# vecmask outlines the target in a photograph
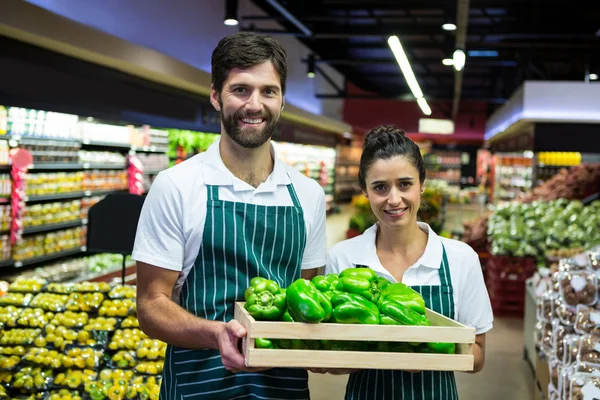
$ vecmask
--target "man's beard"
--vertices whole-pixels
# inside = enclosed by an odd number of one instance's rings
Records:
[[[272,136],[276,127],[277,121],[267,109],[264,109],[263,113],[253,114],[240,110],[228,117],[224,115],[222,106],[221,105],[220,115],[222,123],[228,136],[237,144],[245,148],[258,148],[269,140]],[[259,118],[264,119],[265,126],[263,129],[250,127],[242,129],[239,125],[240,118],[254,119]]]

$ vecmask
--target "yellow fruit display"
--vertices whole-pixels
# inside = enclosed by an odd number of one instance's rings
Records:
[[[0,345],[4,346],[9,345],[13,345],[15,346],[22,345],[20,346],[33,344],[34,340],[40,335],[42,329],[13,329],[4,331],[0,339]]]
[[[82,400],[82,398],[78,391],[70,391],[67,389],[62,389],[58,391],[52,391],[49,393],[48,400]]]
[[[164,363],[163,359],[159,361],[146,361],[140,362],[135,366],[134,370],[139,373],[151,375],[155,375],[162,374]]]
[[[123,399],[134,398],[138,397],[128,397],[130,381],[132,380],[134,374],[133,370],[126,370],[116,369],[112,370],[106,369],[100,372],[99,380],[87,383],[84,390],[93,398]]]
[[[5,379],[8,379],[8,386],[13,389],[25,390],[30,392],[36,390],[38,391],[47,390],[52,377],[52,369],[45,369],[37,367],[26,366],[26,367],[21,368],[13,374],[8,375]]]
[[[41,308],[46,311],[59,312],[64,311],[67,300],[67,296],[58,294],[48,293],[38,293],[33,299],[29,305],[31,307],[37,307]]]
[[[135,310],[135,300],[129,299],[117,299],[113,300],[105,300],[102,304],[98,312],[100,316],[115,317],[126,317]]]
[[[74,284],[74,291],[79,292],[99,292],[108,293],[111,289],[109,284],[105,282],[82,282]]]
[[[75,291],[75,284],[73,283],[51,283],[47,286],[46,290],[51,293],[64,294],[69,294]]]
[[[56,369],[62,367],[62,354],[55,350],[51,350],[44,348],[39,348],[35,347],[30,349],[23,357],[23,360],[29,363],[44,367]]]
[[[83,369],[87,368],[90,369],[97,368],[103,355],[103,351],[99,349],[90,347],[74,347],[65,351],[62,355],[62,361],[63,365],[66,362],[70,364],[72,362],[74,368]]]
[[[15,323],[7,323],[7,326],[12,327],[18,326],[32,328],[41,328],[45,326],[54,316],[54,314],[50,312],[46,312],[41,308],[27,308],[22,311]]]
[[[128,285],[117,285],[109,292],[108,297],[112,299],[132,299],[136,298],[136,287]]]
[[[77,389],[90,383],[96,380],[98,373],[91,369],[78,370],[76,369],[69,369],[64,372],[57,374],[54,379],[54,385],[74,390],[72,389]]]
[[[30,293],[8,293],[0,297],[0,306],[7,306],[9,305],[23,307],[27,306],[31,301],[34,296]]]
[[[140,341],[136,353],[137,357],[142,360],[145,359],[150,360],[165,359],[167,344],[159,340],[147,338]]]
[[[17,346],[13,347],[0,347],[0,354],[8,356],[13,355],[19,356],[23,356],[26,352],[25,348],[22,346]]]
[[[28,278],[18,277],[14,282],[9,285],[9,292],[15,292],[36,293],[41,291],[43,287],[47,284],[47,281],[38,277],[34,277]]]
[[[131,315],[124,319],[121,323],[121,328],[140,328],[139,322],[136,316]]]
[[[5,370],[10,370],[12,369],[19,364],[21,358],[19,356],[13,355],[11,356],[0,356],[0,369]]]
[[[108,346],[109,349],[114,351],[119,350],[136,350],[138,346],[140,341],[148,337],[139,329],[117,329],[114,334],[111,341]]]
[[[89,320],[87,325],[85,325],[83,329],[87,331],[91,331],[95,330],[100,331],[114,331],[118,322],[116,318],[111,317],[111,318],[100,317],[94,318]]]
[[[79,312],[68,311],[56,314],[50,323],[54,325],[67,327],[71,328],[78,327],[76,328],[82,327],[88,323],[89,318],[88,314],[84,312]]]
[[[161,377],[150,376],[146,377],[136,376],[131,380],[129,388],[134,390],[136,393],[131,393],[131,397],[127,398],[136,398],[135,396],[141,399],[158,400],[159,398],[161,381]]]
[[[17,319],[23,310],[22,308],[18,308],[14,306],[10,305],[8,306],[0,306],[0,323],[5,324],[9,326],[15,326],[10,324],[16,324]]]
[[[80,312],[82,311],[87,312],[91,312],[96,310],[101,305],[105,298],[103,293],[96,292],[94,293],[71,293],[68,298],[66,309],[70,311]]]
[[[114,354],[111,360],[114,365],[119,368],[132,368],[137,364],[136,356],[136,352],[132,350],[121,350]]]

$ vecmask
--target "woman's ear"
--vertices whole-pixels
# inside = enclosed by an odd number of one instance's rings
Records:
[[[361,189],[362,192],[365,197],[368,198],[368,193],[364,190]]]

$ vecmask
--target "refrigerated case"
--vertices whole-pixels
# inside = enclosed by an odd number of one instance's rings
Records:
[[[494,203],[514,200],[528,193],[532,189],[533,183],[533,153],[527,152],[525,153],[499,153],[495,155],[494,191]]]

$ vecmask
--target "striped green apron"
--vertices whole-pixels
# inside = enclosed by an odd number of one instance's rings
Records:
[[[260,276],[271,279],[286,287],[301,276],[301,264],[306,242],[306,232],[303,212],[293,185],[289,183],[287,187],[294,206],[264,206],[219,200],[218,186],[208,186],[207,216],[198,257],[183,285],[180,303],[183,308],[197,316],[211,320],[228,321],[234,318],[234,302],[244,300],[244,292],[253,277]],[[163,400],[203,399],[309,399],[308,378],[306,370],[290,369],[271,369],[263,372],[243,373],[231,373],[223,367],[219,351],[212,349],[190,349],[168,346],[160,395]]]
[[[459,400],[455,381],[454,373],[445,371],[425,371],[417,373],[412,373],[400,370],[365,370],[351,374],[346,389],[346,400],[383,400],[394,399],[417,400]],[[423,296],[427,307],[452,319],[455,317],[453,290],[448,262],[445,250],[443,247],[443,255],[439,273],[441,286],[411,286],[415,290]]]

